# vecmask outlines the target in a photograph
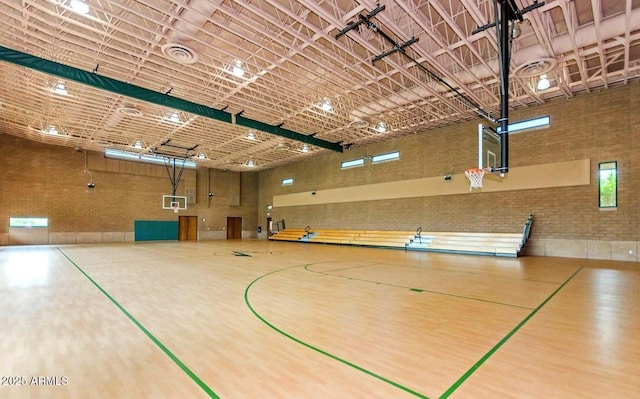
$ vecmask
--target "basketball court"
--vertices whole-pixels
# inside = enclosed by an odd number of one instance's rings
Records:
[[[637,108],[638,4],[600,1],[590,3],[495,0],[491,2],[453,1],[371,3],[359,1],[157,1],[11,0],[1,5],[0,58],[0,135],[4,176],[0,239],[0,304],[4,316],[0,331],[0,399],[163,398],[469,398],[640,398],[640,283],[635,185],[636,157],[631,109]],[[510,135],[550,127],[551,114],[555,119],[550,134],[512,139],[515,162],[509,164]],[[533,255],[524,251],[535,213],[542,216]],[[510,108],[526,119],[509,119]],[[74,148],[73,157],[59,148]]]
[[[538,257],[509,259],[253,240],[191,243],[183,242],[0,248],[2,307],[5,311],[2,345],[2,398],[178,397],[265,398],[412,398],[537,398],[541,392],[558,397],[634,397],[639,394],[636,374],[640,352],[638,318],[629,317],[640,307],[638,264]],[[39,385],[31,384],[33,377],[48,377]],[[17,376],[30,384],[15,384]]]

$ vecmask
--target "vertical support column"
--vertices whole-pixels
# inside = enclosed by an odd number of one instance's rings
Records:
[[[484,128],[483,124],[479,124],[478,127],[478,168],[483,169],[486,167],[490,167],[490,165],[484,165],[483,158],[484,158],[483,137],[483,132]]]
[[[181,179],[182,174],[184,170],[185,159],[182,160],[182,164],[178,172],[176,165],[176,158],[165,158],[165,167],[170,179],[172,186],[172,195],[175,196]]]
[[[176,175],[176,160],[174,157],[172,164],[172,169],[173,167],[172,174],[173,177],[172,182],[172,195],[175,196],[176,194],[178,182],[177,182],[175,177]]]
[[[509,164],[508,153],[509,148],[508,137],[509,105],[509,81],[510,59],[511,52],[510,45],[510,31],[509,27],[510,17],[509,19],[510,11],[508,0],[498,0],[500,4],[500,20],[496,22],[499,34],[500,71],[501,87],[501,112],[500,121],[501,155],[501,162],[500,173],[507,173]]]

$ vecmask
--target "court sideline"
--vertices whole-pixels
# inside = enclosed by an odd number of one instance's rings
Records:
[[[545,257],[501,258],[419,253],[377,249],[246,240],[0,248],[0,303],[4,312],[0,395],[4,398],[173,398],[177,397],[264,398],[412,398],[439,398],[640,397],[636,376],[640,370],[640,321],[638,317],[640,273],[635,263]]]

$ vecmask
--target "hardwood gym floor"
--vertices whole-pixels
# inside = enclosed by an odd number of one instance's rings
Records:
[[[146,243],[0,248],[0,305],[2,312],[0,351],[0,397],[5,398],[421,398],[640,398],[640,266],[633,263],[537,257],[511,258],[479,257],[338,246],[243,240],[233,241]]]

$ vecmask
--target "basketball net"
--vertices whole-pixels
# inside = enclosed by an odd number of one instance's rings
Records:
[[[177,205],[173,207],[173,209],[174,213],[178,213],[179,211],[179,205]]]
[[[476,168],[473,168],[465,170],[465,175],[469,178],[470,182],[470,191],[476,188],[482,188],[483,184],[483,177],[485,173],[484,169]]]

